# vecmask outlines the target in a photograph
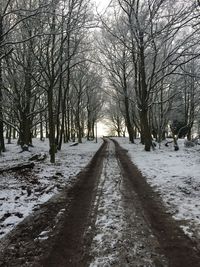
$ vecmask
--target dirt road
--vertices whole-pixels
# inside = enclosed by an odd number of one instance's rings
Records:
[[[141,266],[156,267],[160,266],[179,267],[200,267],[200,253],[197,245],[184,235],[178,224],[165,209],[160,198],[147,183],[145,179],[132,163],[127,155],[127,151],[123,150],[116,142],[107,139],[85,170],[79,174],[73,186],[64,190],[61,194],[57,195],[24,221],[0,243],[0,267],[10,266],[61,267],[67,266],[74,267],[94,266],[105,267],[113,266],[118,267],[137,267]]]

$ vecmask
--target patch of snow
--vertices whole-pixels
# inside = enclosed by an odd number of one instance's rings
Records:
[[[190,237],[194,236],[192,235],[194,234],[190,231],[190,227],[189,226],[185,226],[181,225],[181,229],[185,232],[184,233]]]
[[[136,144],[129,144],[128,138],[114,138],[119,142],[121,146],[128,150],[129,155],[134,163],[136,164],[142,173],[147,179],[148,183],[157,191],[158,191],[163,199],[166,206],[173,215],[175,219],[180,221],[183,226],[182,227],[189,236],[193,235],[200,238],[200,205],[199,201],[200,197],[200,158],[199,156],[200,150],[198,146],[190,148],[184,147],[184,139],[178,140],[180,148],[180,151],[174,151],[173,146],[165,147],[163,143],[160,150],[158,147],[153,151],[149,152],[144,151],[144,146],[140,144],[138,140],[136,140]],[[187,224],[187,227],[184,225]]]
[[[43,231],[39,234],[38,239],[41,240],[47,240],[48,238],[49,231]]]
[[[0,169],[7,168],[20,163],[27,162],[33,155],[38,154],[42,155],[47,154],[47,159],[40,162],[34,162],[35,166],[31,172],[24,170],[22,173],[18,172],[4,172],[0,174],[0,239],[4,236],[35,209],[39,209],[39,205],[47,201],[61,190],[68,184],[72,183],[76,179],[76,175],[88,164],[94,154],[103,142],[100,138],[97,143],[91,141],[89,142],[85,140],[80,144],[74,147],[70,147],[70,143],[64,144],[61,151],[57,152],[56,157],[56,163],[54,164],[49,163],[49,158],[48,153],[49,147],[48,140],[42,141],[35,139],[33,141],[34,147],[30,147],[28,151],[21,153],[21,147],[17,145],[15,140],[12,144],[6,144],[6,152],[0,156]]]
[[[98,192],[95,204],[98,206],[97,217],[95,227],[95,236],[93,239],[91,251],[91,255],[93,258],[92,262],[90,263],[90,267],[103,266],[111,266],[116,263],[118,256],[118,251],[117,249],[119,240],[123,239],[122,238],[124,223],[125,223],[123,219],[124,214],[122,204],[122,197],[121,193],[119,189],[119,185],[121,178],[121,172],[116,159],[114,156],[114,144],[112,144],[112,148],[109,152],[108,156],[104,163],[103,171],[100,179],[100,183],[98,188]]]

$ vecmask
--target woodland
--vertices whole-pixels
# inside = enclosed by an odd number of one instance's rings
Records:
[[[24,152],[32,145],[32,137],[38,137],[42,140],[49,138],[49,151],[51,164],[56,161],[56,150],[61,150],[63,143],[70,141],[81,143],[84,136],[89,140],[95,139],[95,125],[104,118],[110,126],[110,134],[124,135],[127,130],[130,143],[134,143],[135,138],[139,137],[147,152],[154,148],[153,139],[159,143],[169,135],[173,138],[175,150],[178,150],[177,138],[185,136],[192,145],[198,137],[200,121],[199,113],[200,83],[199,69],[200,51],[200,20],[200,3],[196,1],[176,0],[110,0],[104,11],[99,13],[91,0],[0,0],[0,153],[6,152],[6,140],[10,143],[12,139],[16,139]]]

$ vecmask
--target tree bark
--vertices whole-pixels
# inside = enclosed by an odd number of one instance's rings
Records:
[[[2,108],[3,98],[2,92],[3,88],[2,69],[2,60],[1,58],[3,54],[2,52],[2,48],[0,48],[0,153],[3,152],[5,152],[4,134],[4,130],[3,117],[3,112]],[[1,15],[0,16],[0,45],[2,44],[3,40],[3,19]]]
[[[152,142],[151,132],[148,117],[148,105],[147,101],[148,97],[147,86],[146,81],[145,62],[144,47],[143,32],[141,32],[139,33],[140,45],[139,55],[140,59],[140,69],[139,67],[140,73],[140,77],[139,82],[140,80],[140,85],[139,85],[141,90],[140,94],[141,106],[140,116],[141,128],[141,132],[144,139],[145,151],[149,151],[151,150]]]
[[[49,127],[49,147],[50,147],[49,151],[50,157],[50,161],[51,163],[55,163],[56,143],[55,145],[55,125],[54,121],[53,104],[53,87],[51,84],[48,90],[48,113],[49,121],[48,119]]]
[[[134,143],[134,133],[130,118],[129,107],[129,101],[127,96],[125,96],[125,105],[126,119],[126,123],[127,129],[129,136],[129,141],[132,143]]]

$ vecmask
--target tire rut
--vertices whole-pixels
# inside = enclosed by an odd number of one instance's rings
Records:
[[[93,218],[91,217],[92,208],[97,192],[97,188],[102,168],[103,159],[104,159],[106,151],[107,142],[104,141],[104,143],[97,153],[96,153],[88,167],[78,176],[78,181],[71,191],[69,195],[71,199],[69,210],[65,216],[63,227],[57,237],[53,247],[48,256],[42,262],[42,267],[80,267],[87,266],[87,262],[91,259],[90,258],[87,252],[90,245],[91,240],[91,236],[87,234],[87,229],[92,223]]]
[[[200,254],[195,243],[184,234],[179,225],[166,210],[160,198],[148,184],[137,168],[131,161],[126,150],[122,149],[116,141],[104,140],[104,143],[95,155],[88,166],[78,175],[74,184],[71,188],[67,188],[61,193],[46,203],[42,205],[40,209],[21,223],[0,246],[0,267],[82,267],[90,266],[135,267],[200,267]],[[105,231],[107,237],[103,237],[100,244],[102,251],[95,251],[95,236],[102,230],[101,225],[98,230],[98,222],[103,222],[99,216],[109,219],[111,223]],[[50,232],[48,240],[39,241],[38,236],[44,229]],[[97,265],[92,265],[96,257],[104,262]],[[110,195],[110,199],[106,209],[104,205]]]
[[[58,267],[67,266],[85,266],[79,264],[77,259],[87,262],[87,257],[84,257],[84,252],[91,237],[84,238],[84,231],[89,220],[90,210],[95,193],[96,195],[95,189],[98,183],[98,179],[101,172],[104,155],[107,143],[105,141],[96,153],[86,168],[77,175],[77,177],[73,178],[72,184],[67,186],[62,192],[56,195],[47,202],[38,207],[38,210],[34,212],[18,225],[0,242],[0,267],[33,267],[54,266]],[[41,233],[48,232],[48,239],[42,238]],[[85,247],[83,247],[83,242]]]
[[[149,224],[158,240],[160,247],[168,260],[168,267],[200,267],[200,253],[197,248],[197,244],[188,237],[187,237],[179,226],[178,222],[173,219],[171,215],[167,212],[162,201],[158,195],[150,186],[137,168],[132,162],[127,154],[127,150],[121,148],[119,144],[114,140],[117,156],[119,160],[124,178],[127,184],[136,192],[139,199],[144,212],[144,217],[146,218],[147,224]]]
[[[137,195],[132,186],[124,177],[120,162],[116,157],[116,150],[113,142],[109,140],[108,152],[104,161],[104,165],[99,184],[99,190],[101,194],[98,198],[99,200],[96,223],[94,229],[93,235],[94,235],[90,253],[92,257],[90,267],[102,266],[123,267],[127,267],[131,266],[138,267],[146,266],[151,267],[167,267],[167,262],[161,250],[158,242],[156,238],[153,234],[150,226],[147,222],[141,205]]]

